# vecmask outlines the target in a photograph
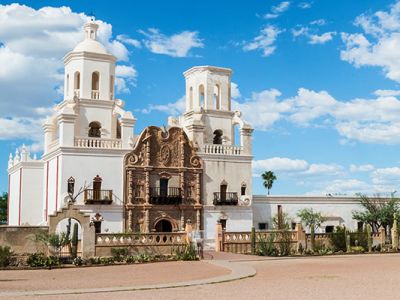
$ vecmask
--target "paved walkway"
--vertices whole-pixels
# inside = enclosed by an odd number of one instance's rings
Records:
[[[207,253],[206,257],[209,261],[197,262],[174,262],[144,265],[86,268],[86,270],[98,270],[97,274],[106,278],[106,274],[110,274],[109,286],[93,287],[87,286],[92,279],[78,273],[76,283],[82,283],[85,288],[64,288],[54,289],[52,281],[47,278],[48,289],[33,290],[22,281],[18,282],[19,289],[6,292],[1,285],[5,274],[12,274],[8,271],[0,272],[0,298],[8,296],[13,299],[18,296],[25,296],[24,300],[40,295],[42,299],[111,299],[157,299],[157,300],[198,298],[205,299],[294,299],[298,300],[313,299],[341,300],[346,299],[356,300],[399,299],[400,273],[400,254],[354,255],[294,258],[269,258],[221,253]],[[159,283],[143,284],[133,284],[132,277],[125,278],[130,271],[143,280],[151,278]],[[174,281],[180,276],[196,273],[196,267],[204,278]],[[159,275],[153,272],[164,272],[162,278],[166,276],[169,280],[162,282],[158,282]],[[135,266],[143,268],[140,272],[136,272]],[[5,281],[5,286],[9,286],[12,281]],[[42,270],[51,274],[55,271]],[[82,268],[71,270],[86,271]],[[122,285],[128,281],[132,284]],[[153,270],[148,269],[153,265]],[[27,287],[25,292],[22,287]]]
[[[219,255],[218,261],[212,258],[216,255],[209,254],[209,260],[198,262],[168,262],[148,264],[99,267],[87,268],[73,268],[49,270],[0,271],[0,297],[37,296],[48,296],[113,292],[145,290],[192,286],[226,282],[253,276],[257,273],[253,267],[236,263],[230,260],[236,255]],[[236,259],[244,259],[245,255],[237,255]]]

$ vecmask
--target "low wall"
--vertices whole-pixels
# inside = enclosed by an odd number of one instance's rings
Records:
[[[251,254],[251,232],[223,232],[222,241],[222,251],[227,252],[245,254]],[[274,242],[276,245],[279,241],[279,237],[282,233],[282,231],[272,230],[266,231],[255,231],[256,249],[258,244],[262,241],[266,242],[271,235],[275,236],[274,237]],[[298,232],[294,230],[286,231],[290,236],[290,239],[292,244],[293,250],[295,250],[298,242]]]
[[[17,254],[31,253],[42,252],[47,252],[46,247],[41,243],[35,243],[35,236],[40,233],[48,233],[48,226],[0,226],[0,246],[7,246],[11,247],[12,251]]]
[[[166,255],[174,253],[178,248],[184,246],[187,239],[186,231],[181,233],[155,233],[139,234],[141,233],[133,234],[96,234],[95,252],[95,256],[111,256],[111,248],[128,248],[131,255],[142,253],[161,254],[166,254]]]

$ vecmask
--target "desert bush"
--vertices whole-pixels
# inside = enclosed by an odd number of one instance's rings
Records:
[[[195,247],[192,243],[188,243],[182,247],[178,247],[175,252],[174,255],[175,259],[180,260],[189,261],[193,260],[197,260],[197,253]]]
[[[12,252],[10,247],[6,246],[0,246],[0,267],[6,267],[10,264],[12,255],[13,255],[13,252]]]
[[[258,242],[256,246],[256,255],[263,256],[276,256],[278,255],[278,251],[274,244],[275,234],[271,234],[266,238],[260,236],[258,239]]]
[[[292,241],[291,237],[292,233],[290,231],[286,230],[281,230],[278,235],[277,238],[276,243],[277,241],[277,248],[279,252],[279,256],[288,256],[291,254],[292,250]]]
[[[32,267],[50,267],[58,265],[60,265],[60,262],[58,257],[52,256],[47,257],[42,253],[36,253],[28,255],[27,264]]]
[[[346,250],[346,232],[345,228],[341,227],[342,226],[337,226],[334,233],[329,234],[329,238],[332,246],[335,252],[341,251],[345,252]]]
[[[129,250],[126,248],[111,248],[111,253],[115,261],[120,262],[122,262],[124,259],[124,257],[128,256]]]

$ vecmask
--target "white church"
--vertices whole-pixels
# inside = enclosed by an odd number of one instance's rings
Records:
[[[204,231],[205,238],[212,248],[217,221],[228,231],[249,231],[252,226],[261,229],[268,229],[279,206],[295,220],[297,210],[304,207],[312,207],[329,217],[320,229],[328,231],[334,226],[345,224],[352,229],[358,225],[351,217],[351,210],[358,208],[356,198],[314,197],[252,196],[252,127],[242,120],[241,113],[231,109],[231,69],[208,66],[196,66],[184,72],[186,83],[186,112],[178,118],[168,118],[168,128],[147,127],[140,133],[135,132],[135,117],[124,109],[124,101],[115,98],[115,69],[116,57],[108,53],[103,45],[96,40],[98,25],[91,21],[84,25],[85,39],[64,57],[65,72],[64,79],[64,100],[54,107],[54,112],[43,125],[44,137],[44,153],[40,159],[34,158],[25,147],[10,156],[8,165],[9,183],[9,226],[38,225],[47,225],[48,218],[71,201],[82,211],[103,220],[95,231],[108,233],[131,232],[163,232],[182,231],[189,222],[195,230]]]

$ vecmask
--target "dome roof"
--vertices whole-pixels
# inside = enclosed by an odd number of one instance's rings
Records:
[[[73,52],[89,52],[103,54],[108,54],[104,46],[99,42],[95,40],[89,39],[85,39],[76,46],[73,50]]]

